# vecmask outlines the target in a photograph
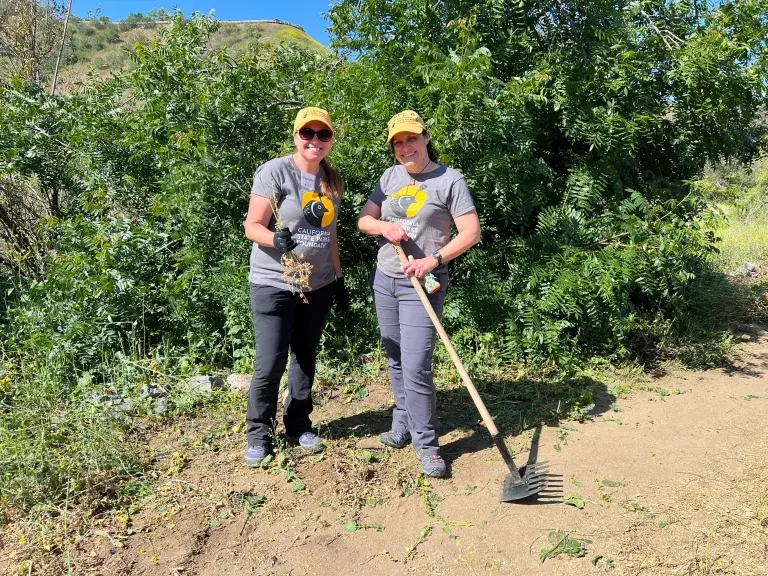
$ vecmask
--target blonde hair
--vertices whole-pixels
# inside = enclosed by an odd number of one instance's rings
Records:
[[[323,195],[330,196],[341,197],[344,187],[344,183],[339,173],[328,163],[327,159],[323,158],[320,163],[320,164],[324,171],[326,177],[321,182],[321,190]]]

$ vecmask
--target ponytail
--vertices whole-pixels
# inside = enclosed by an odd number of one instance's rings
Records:
[[[323,158],[320,163],[320,166],[324,169],[325,178],[321,182],[321,190],[323,195],[328,196],[335,196],[340,198],[343,192],[344,183],[338,172]]]

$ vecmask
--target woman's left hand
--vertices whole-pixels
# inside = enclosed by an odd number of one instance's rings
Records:
[[[430,272],[438,266],[437,260],[432,256],[428,256],[424,258],[411,260],[406,264],[401,267],[407,278],[415,275],[418,279],[422,279]]]

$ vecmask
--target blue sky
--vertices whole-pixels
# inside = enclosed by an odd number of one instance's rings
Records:
[[[145,14],[154,8],[164,8],[169,11],[177,5],[187,17],[195,10],[208,14],[213,8],[217,19],[224,20],[267,19],[277,18],[302,26],[307,33],[323,44],[328,44],[328,36],[325,30],[329,23],[322,16],[330,9],[330,0],[231,0],[178,0],[167,2],[160,0],[74,0],[72,6],[73,13],[84,18],[89,10],[95,14],[97,8],[101,6],[101,14],[115,20],[121,19],[132,13],[139,12]]]

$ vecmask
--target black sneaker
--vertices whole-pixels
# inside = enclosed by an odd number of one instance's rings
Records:
[[[411,436],[409,432],[401,432],[390,430],[390,431],[380,434],[379,439],[381,443],[387,446],[398,449],[402,448],[410,442]]]

